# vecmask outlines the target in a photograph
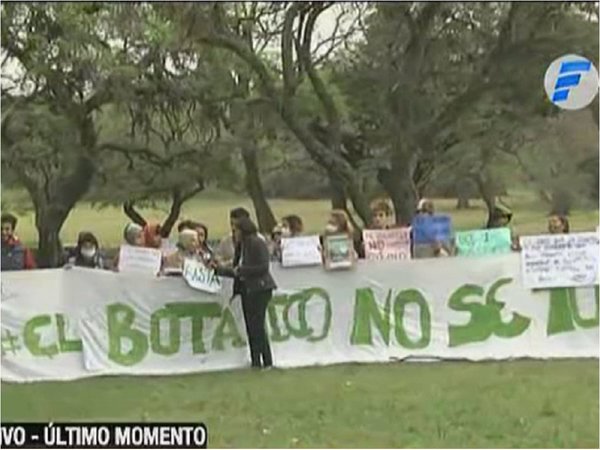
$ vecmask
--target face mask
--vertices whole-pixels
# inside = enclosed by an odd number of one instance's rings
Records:
[[[337,226],[328,223],[326,227],[325,226],[325,231],[330,233],[334,233],[334,232],[338,231],[338,230]]]
[[[90,248],[92,249],[83,249],[81,250],[81,254],[84,258],[89,259],[93,258],[94,257],[96,253],[96,249],[94,248]]]

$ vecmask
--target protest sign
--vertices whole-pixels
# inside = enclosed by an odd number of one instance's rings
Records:
[[[412,224],[413,236],[413,244],[425,244],[449,242],[451,240],[452,230],[451,220],[449,216],[443,215],[435,215],[431,216],[427,215],[417,215],[414,219]]]
[[[320,247],[319,236],[315,235],[314,236],[310,236],[287,238],[282,238],[281,246],[282,248],[282,266],[287,267],[302,266],[319,265],[322,263],[321,254],[319,248]]]
[[[395,228],[397,229],[379,230],[363,230],[363,238],[365,246],[365,255],[367,260],[397,260],[410,259],[411,255],[410,238],[410,228]]]
[[[188,285],[193,288],[205,292],[215,294],[220,293],[222,285],[220,279],[216,274],[214,269],[207,267],[202,261],[186,258],[184,261],[183,276]]]
[[[156,276],[159,272],[161,268],[162,254],[160,250],[148,248],[125,245],[120,247],[119,260],[119,272],[130,272],[150,274]]]
[[[598,284],[598,263],[600,247],[598,234],[593,232],[581,233],[520,237],[522,251],[521,256],[523,284],[529,288],[545,288],[591,286]]]
[[[353,266],[355,258],[353,252],[354,252],[352,240],[346,235],[332,235],[325,237],[324,249],[325,251],[325,266],[327,270],[344,269],[350,268]]]
[[[456,233],[456,247],[458,251],[458,255],[467,256],[480,256],[494,254],[510,253],[512,242],[511,232],[509,228],[496,228],[498,229],[480,230],[475,230]]]

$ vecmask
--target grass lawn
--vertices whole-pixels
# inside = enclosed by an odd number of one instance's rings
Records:
[[[105,247],[118,247],[122,239],[122,231],[128,220],[120,208],[114,207],[100,209],[94,208],[88,203],[82,202],[72,212],[63,227],[61,237],[64,243],[75,243],[79,231],[86,230],[94,232]],[[253,212],[250,199],[219,192],[206,192],[189,201],[184,205],[181,219],[190,218],[204,222],[209,228],[209,234],[214,238],[220,238],[228,232],[228,211],[235,206],[243,206]],[[547,208],[536,196],[528,192],[515,192],[506,198],[506,202],[514,209],[513,227],[518,234],[532,234],[546,232]],[[277,217],[293,213],[301,216],[308,232],[321,232],[327,220],[330,203],[326,201],[276,200],[269,201]],[[434,201],[438,212],[450,214],[456,229],[461,230],[481,228],[485,224],[486,216],[485,207],[481,201],[472,201],[472,209],[459,211],[455,209],[456,199],[439,199]],[[598,209],[574,210],[570,218],[572,231],[594,230],[598,224]],[[37,247],[37,234],[32,213],[21,215],[17,233],[30,246]],[[2,191],[3,210],[12,209],[21,209],[30,201],[25,192]],[[163,221],[167,214],[168,205],[164,204],[155,209],[142,209],[142,214],[148,220]]]
[[[169,377],[107,377],[70,382],[37,383],[25,385],[2,384],[2,421],[205,421],[209,432],[209,447],[421,447],[434,448],[473,447],[477,448],[502,447],[599,448],[598,360],[574,360],[570,361],[509,361],[489,363],[397,363],[374,365],[345,365],[255,373],[247,370]]]

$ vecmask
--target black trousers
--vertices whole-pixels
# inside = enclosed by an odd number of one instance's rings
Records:
[[[249,343],[251,359],[253,367],[267,367],[272,366],[272,356],[269,341],[265,327],[265,319],[268,304],[272,296],[272,290],[270,290],[248,293],[247,292],[242,295],[242,305],[244,317]]]

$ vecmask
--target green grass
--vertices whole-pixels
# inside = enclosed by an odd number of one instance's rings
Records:
[[[75,421],[204,421],[209,428],[209,447],[412,447],[441,448],[472,447],[479,448],[502,447],[599,448],[598,426],[598,360],[570,361],[509,361],[489,363],[398,363],[375,365],[346,365],[266,372],[239,371],[167,377],[108,377],[68,382],[39,383],[23,385],[2,384],[2,420]]]
[[[128,220],[120,208],[114,207],[100,209],[94,208],[88,203],[82,201],[72,212],[63,227],[61,237],[64,243],[74,243],[79,231],[86,230],[94,232],[105,247],[117,247],[121,242],[123,229]],[[187,202],[183,208],[181,219],[190,218],[204,222],[209,228],[209,232],[212,237],[220,238],[228,232],[228,211],[235,206],[243,206],[253,212],[252,204],[249,199],[221,193],[206,192]],[[513,227],[518,234],[532,234],[545,232],[547,208],[536,196],[526,192],[515,192],[505,199],[514,211]],[[270,204],[275,214],[280,217],[286,214],[295,213],[302,217],[308,232],[320,232],[327,221],[330,204],[327,200],[312,201],[290,200],[271,200]],[[456,200],[451,199],[439,199],[435,201],[437,211],[451,215],[456,229],[461,230],[481,228],[486,219],[485,207],[481,201],[472,201],[472,209],[459,211],[455,209]],[[572,231],[594,230],[598,224],[598,210],[580,210],[572,211],[570,219]],[[37,240],[33,214],[29,213],[21,216],[17,234],[30,246],[36,246]],[[3,210],[25,205],[30,201],[24,192],[2,191]],[[156,209],[142,209],[142,214],[148,220],[163,221],[167,214],[168,204],[162,204]]]

